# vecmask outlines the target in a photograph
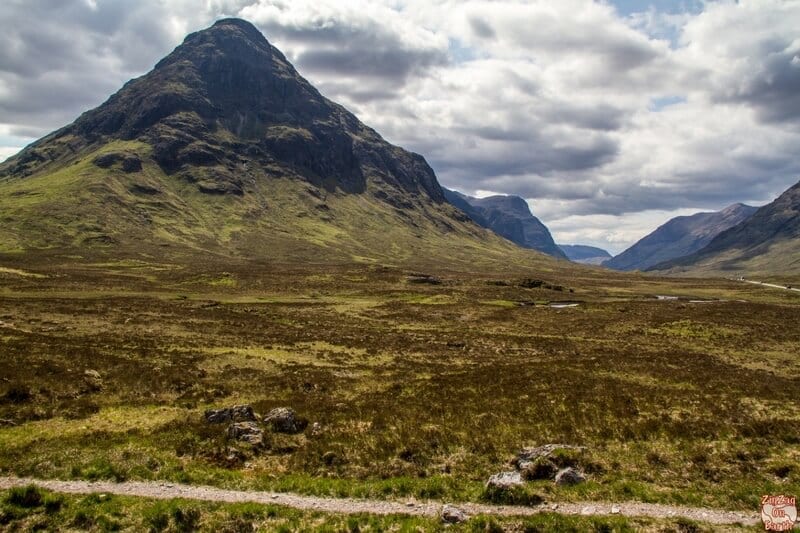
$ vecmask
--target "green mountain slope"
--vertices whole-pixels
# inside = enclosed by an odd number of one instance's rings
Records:
[[[705,247],[696,253],[676,260],[655,265],[652,269],[679,273],[714,275],[775,276],[800,275],[800,182],[790,188],[774,201],[762,207],[747,220],[719,234]]]
[[[389,144],[345,109],[320,95],[249,22],[228,18],[190,36],[148,74],[131,81],[105,103],[65,127],[36,142],[0,166],[0,253],[28,252],[110,256],[142,255],[193,258],[199,253],[282,262],[378,261],[393,264],[429,262],[505,262],[528,264],[547,262],[541,255],[521,250],[472,223],[462,212],[447,203],[434,174],[423,157]]]

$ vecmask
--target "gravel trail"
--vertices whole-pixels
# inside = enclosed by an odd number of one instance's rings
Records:
[[[412,515],[434,517],[441,515],[443,504],[439,502],[409,500],[399,501],[320,497],[286,493],[230,490],[204,486],[198,486],[152,481],[103,482],[48,480],[12,477],[0,477],[0,490],[33,484],[55,492],[75,494],[105,493],[109,494],[164,499],[181,498],[195,500],[232,503],[245,502],[280,505],[296,509],[346,514]],[[615,515],[660,518],[686,518],[711,524],[740,524],[751,525],[759,522],[759,516],[755,513],[632,502],[622,503],[574,503],[544,504],[537,506],[510,506],[470,503],[452,503],[468,515],[526,516],[544,512],[555,512],[567,515]]]

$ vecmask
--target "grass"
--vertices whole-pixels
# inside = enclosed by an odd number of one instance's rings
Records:
[[[55,478],[163,480],[341,496],[506,502],[602,500],[656,502],[755,510],[761,493],[800,493],[800,442],[794,429],[800,419],[800,384],[797,379],[799,332],[784,326],[800,319],[800,306],[780,294],[723,282],[706,282],[728,301],[698,306],[682,301],[657,301],[652,295],[674,291],[695,298],[695,282],[623,278],[610,291],[601,277],[546,276],[549,283],[572,288],[580,308],[519,307],[506,302],[553,300],[554,290],[519,287],[520,278],[499,272],[484,275],[434,270],[444,282],[436,286],[406,284],[404,270],[359,265],[301,270],[245,265],[206,270],[164,263],[118,262],[53,267],[30,260],[24,269],[47,277],[0,277],[0,345],[5,369],[0,388],[0,417],[17,425],[0,428],[0,468],[4,473]],[[533,481],[515,495],[488,494],[483,486],[489,475],[509,468],[508,462],[521,447],[551,442],[584,445],[587,449],[578,462],[590,480],[579,487],[561,488],[548,481]],[[226,440],[224,428],[203,423],[204,409],[248,402],[262,415],[276,406],[290,406],[322,430],[294,435],[268,434],[264,450]],[[94,387],[84,376],[87,369],[99,372],[103,384]],[[212,286],[208,280],[236,279],[236,285]]]

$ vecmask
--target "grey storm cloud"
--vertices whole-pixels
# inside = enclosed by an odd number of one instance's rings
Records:
[[[96,7],[83,0],[25,1],[10,0],[0,4],[0,19],[4,22],[0,40],[0,111],[3,123],[9,124],[11,134],[41,135],[74,119],[82,112],[101,103],[127,80],[148,70],[162,54],[175,45],[175,38],[168,30],[164,17],[153,16],[157,2],[142,1],[131,6],[121,2],[99,2]]]
[[[411,76],[418,76],[431,67],[444,65],[449,62],[447,47],[431,43],[411,42],[388,22],[366,17],[355,23],[339,16],[314,16],[302,21],[293,20],[289,22],[281,19],[280,14],[286,14],[285,6],[278,14],[269,11],[265,16],[256,10],[255,22],[271,42],[277,43],[301,71],[313,73],[325,83],[333,77],[336,85],[346,90],[350,99],[358,101],[373,99],[382,99],[388,94],[396,94]],[[352,79],[350,83],[342,82],[348,78]],[[365,90],[361,87],[363,83],[369,87]]]
[[[310,50],[296,55],[296,61],[300,68],[322,73],[345,75],[361,75],[402,82],[415,70],[445,63],[447,59],[444,54],[434,51],[411,53],[405,50],[395,48],[390,45],[374,43],[370,46],[363,47],[349,43],[324,49]],[[355,49],[347,50],[347,47],[354,47]]]
[[[784,50],[770,54],[765,58],[756,76],[752,78],[738,91],[729,97],[730,100],[747,103],[756,109],[760,119],[769,122],[782,122],[797,121],[800,117],[800,50],[796,51]]]
[[[448,60],[446,50],[430,48],[415,49],[407,47],[396,34],[384,31],[380,27],[368,28],[338,27],[285,27],[273,22],[267,22],[260,25],[266,34],[292,46],[305,45],[302,50],[292,56],[299,69],[322,74],[330,74],[374,77],[379,78],[387,83],[402,83],[413,73],[435,65],[445,64]]]
[[[496,33],[490,24],[486,21],[480,18],[476,17],[469,17],[469,23],[475,35],[482,38],[487,39],[491,39],[496,37]]]
[[[451,173],[455,171],[479,184],[484,184],[488,176],[523,176],[533,174],[546,174],[555,171],[575,171],[593,168],[601,165],[617,155],[619,147],[613,139],[600,137],[580,145],[576,144],[565,146],[554,145],[546,138],[533,133],[520,140],[513,140],[496,136],[491,132],[495,140],[509,142],[483,144],[478,140],[472,148],[466,147],[441,156],[437,152],[432,156],[435,166],[445,172]],[[458,133],[469,135],[481,135],[481,130],[462,131]]]

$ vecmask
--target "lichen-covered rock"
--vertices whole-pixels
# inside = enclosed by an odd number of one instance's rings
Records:
[[[517,466],[524,480],[539,480],[548,479],[553,480],[558,470],[557,466],[547,457],[538,457],[532,461],[520,461]]]
[[[301,432],[307,424],[304,420],[298,418],[294,410],[286,407],[280,407],[272,410],[264,417],[263,422],[271,427],[275,432],[293,434]]]
[[[254,446],[261,446],[263,443],[263,431],[256,422],[249,422],[236,422],[230,425],[228,429],[228,436],[229,438],[250,444]]]
[[[206,410],[204,414],[205,421],[212,424],[220,424],[230,422],[232,419],[232,410],[228,408],[222,409],[214,409]]]
[[[235,405],[230,409],[231,413],[231,417],[234,422],[256,421],[257,419],[252,407],[249,405]]]
[[[100,391],[104,387],[104,383],[100,374],[98,371],[91,369],[84,370],[83,379],[84,388],[90,392],[95,392]]]
[[[486,487],[492,489],[500,489],[502,490],[511,488],[517,486],[523,485],[524,483],[520,472],[516,471],[506,471],[508,472],[503,472],[492,475],[487,482]]]
[[[444,505],[442,509],[441,515],[442,521],[446,523],[453,524],[464,522],[468,519],[468,515],[462,510],[454,506],[448,505]]]

